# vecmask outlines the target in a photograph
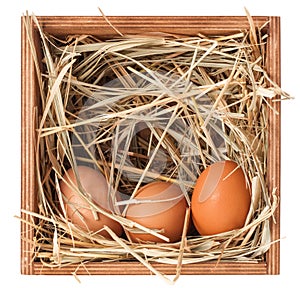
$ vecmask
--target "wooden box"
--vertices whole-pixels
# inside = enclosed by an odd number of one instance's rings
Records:
[[[21,209],[32,211],[37,211],[36,189],[35,136],[36,131],[35,108],[38,104],[37,100],[39,91],[34,62],[24,23],[22,23],[22,157],[21,161],[22,175],[21,200]],[[225,35],[249,28],[248,17],[132,17],[109,17],[110,21],[122,32],[130,34],[163,31],[161,32],[189,35],[194,35],[200,32],[206,35]],[[83,266],[71,265],[59,268],[49,268],[39,262],[33,261],[34,251],[33,252],[34,233],[33,229],[26,221],[30,222],[30,216],[22,213],[21,233],[22,237],[21,244],[21,274],[70,274],[76,270],[76,274],[150,274],[149,270],[138,262],[107,263],[95,262],[88,263]],[[216,262],[183,265],[181,274],[279,274],[280,244],[276,241],[269,249],[263,262],[257,263],[219,262],[216,266]],[[60,37],[70,34],[90,34],[105,39],[115,36],[115,32],[102,17],[52,17],[37,17],[44,32]],[[280,111],[280,101],[270,101],[268,134],[270,145],[267,156],[268,162],[267,181],[270,192],[277,186],[276,194],[280,197],[280,114],[273,111]],[[267,70],[272,80],[280,85],[280,17],[253,17],[255,25],[260,26],[267,23],[264,28],[269,36],[267,40],[266,64]],[[275,214],[276,224],[271,220],[271,240],[276,240],[280,238],[280,209],[277,208]],[[153,264],[161,273],[176,274],[176,265]],[[37,55],[41,54],[41,44],[39,40],[37,27],[33,25],[31,33],[36,40],[35,45]]]

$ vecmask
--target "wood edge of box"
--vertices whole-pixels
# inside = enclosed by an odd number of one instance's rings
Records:
[[[25,18],[22,18],[21,25],[21,124],[22,128],[21,133],[21,209],[21,268],[21,274],[34,274],[34,268],[32,263],[33,257],[33,246],[32,241],[34,236],[34,231],[29,223],[31,220],[29,215],[22,212],[22,210],[35,211],[36,202],[33,191],[35,191],[35,165],[34,152],[35,154],[34,143],[35,125],[33,109],[35,105],[36,87],[37,87],[35,67],[30,45],[28,40],[26,27],[25,22]],[[34,30],[29,32],[34,33]],[[31,242],[27,239],[32,239]]]
[[[196,35],[200,28],[203,35],[221,35],[238,32],[242,31],[249,28],[249,23],[246,16],[108,16],[110,23],[125,35],[152,33],[156,33],[160,28],[160,32],[173,33],[180,35]],[[88,34],[105,38],[113,36],[111,35],[119,36],[115,31],[102,16],[37,16],[40,25],[45,32],[58,36],[63,36],[71,34]],[[257,27],[263,26],[269,20],[270,16],[252,16],[254,23]]]
[[[280,101],[269,100],[269,103],[273,110],[269,109],[269,136],[268,134],[269,142],[268,157],[269,164],[267,165],[269,170],[267,178],[270,195],[274,189],[276,189],[275,195],[280,200],[281,191],[280,190],[281,150],[281,122],[280,115],[281,105]],[[280,17],[270,17],[269,40],[267,51],[268,58],[267,67],[267,71],[271,79],[280,86],[281,76],[280,37]],[[276,241],[270,248],[267,254],[267,270],[269,275],[276,275],[280,273],[280,241],[278,241],[280,238],[280,205],[278,205],[273,218],[276,222],[270,220],[271,241]]]
[[[128,261],[130,262],[121,262],[116,265],[115,263],[96,262],[92,262],[84,264],[73,264],[63,267],[55,267],[57,268],[46,267],[40,263],[34,263],[34,274],[38,275],[42,274],[43,275],[98,275],[151,275],[150,270],[138,262]],[[255,263],[221,262],[223,263],[211,262],[207,262],[205,263],[198,263],[182,265],[181,271],[181,275],[267,275],[267,265],[265,262]],[[156,263],[151,263],[152,266],[158,271],[163,274],[170,275],[176,275],[176,265]]]

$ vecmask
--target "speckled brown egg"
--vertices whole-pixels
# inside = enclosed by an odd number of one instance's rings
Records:
[[[237,229],[243,227],[250,207],[251,197],[251,193],[243,171],[234,161],[221,161],[213,164],[208,167],[202,172],[197,180],[192,196],[191,207],[193,221],[196,228],[201,235],[210,235]]]

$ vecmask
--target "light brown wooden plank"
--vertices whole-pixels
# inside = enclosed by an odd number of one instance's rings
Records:
[[[99,263],[95,262],[86,264],[85,266],[71,265],[61,268],[53,268],[45,267],[40,263],[34,263],[34,274],[53,275],[71,275],[75,270],[77,275],[86,275],[87,273],[91,275],[150,275],[151,273],[148,269],[141,264],[136,262],[108,263]],[[231,263],[229,262],[216,264],[214,261],[209,263],[204,263],[184,265],[183,264],[181,274],[184,275],[210,275],[208,274],[223,275],[227,274],[233,275],[246,274],[257,275],[266,274],[267,272],[265,263]],[[176,275],[176,265],[169,265],[153,263],[153,267],[162,273],[169,275]]]
[[[23,21],[22,24],[22,51],[22,55],[21,59],[22,63],[21,94],[22,92],[21,103],[22,108],[21,111],[22,126],[21,139],[21,144],[22,148],[21,153],[21,209],[25,209],[31,211],[34,209],[34,193],[35,189],[34,180],[34,175],[33,170],[35,165],[34,154],[34,146],[33,135],[34,131],[33,118],[33,109],[36,95],[35,90],[35,77],[34,64],[29,43],[27,40],[26,31]],[[33,267],[30,263],[32,259],[32,245],[25,239],[33,239],[34,233],[30,226],[23,222],[21,224],[21,273],[26,274],[33,274]],[[29,216],[22,213],[21,216],[26,222],[30,220]]]
[[[120,17],[116,16],[112,16],[107,18],[119,31],[125,34],[135,34],[149,32],[160,32],[190,35],[194,35],[200,32],[204,34],[217,35],[222,35],[240,31],[248,28],[249,24],[247,18],[242,16],[228,17],[210,16],[179,16],[175,17],[169,16],[154,17],[150,16],[136,16],[132,17],[128,16],[124,16]],[[112,29],[102,17],[98,16],[91,17],[81,16],[74,17],[70,16],[66,17],[60,16],[54,17],[38,17],[38,19],[45,32],[46,32],[59,36],[64,36],[70,34],[92,34],[98,36],[105,37],[118,36],[116,32]],[[261,26],[268,21],[268,17],[259,16],[261,17],[254,17],[254,22],[257,26]]]
[[[268,138],[269,137],[268,162],[268,166],[267,181],[270,193],[275,188],[277,189],[276,196],[280,198],[280,173],[281,141],[280,137],[281,133],[280,110],[281,105],[280,102],[269,101],[269,102],[278,114],[275,113],[269,108]],[[270,17],[269,39],[267,51],[267,69],[271,79],[280,85],[280,17]],[[272,246],[267,254],[268,274],[279,274],[280,270],[280,245],[278,241]],[[272,220],[270,224],[272,241],[280,238],[280,209],[278,208],[275,212],[274,217],[277,223],[276,225]]]

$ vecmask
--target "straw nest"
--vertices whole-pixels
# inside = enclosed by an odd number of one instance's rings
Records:
[[[267,35],[262,32],[262,27],[253,30],[251,19],[249,29],[233,35],[210,37],[199,34],[192,37],[162,34],[148,35],[118,35],[113,39],[103,41],[89,35],[71,35],[65,39],[58,39],[51,35],[44,34],[36,18],[32,16],[35,24],[39,28],[43,54],[43,69],[37,68],[41,95],[37,112],[36,164],[38,187],[38,212],[24,211],[36,219],[31,224],[35,229],[35,259],[48,266],[55,267],[92,261],[116,261],[137,260],[149,268],[153,273],[164,276],[150,264],[154,262],[176,264],[179,276],[181,265],[214,260],[221,261],[262,261],[271,244],[269,223],[278,204],[274,193],[269,193],[266,183],[268,101],[277,95],[281,95],[281,99],[290,97],[270,80],[264,68]],[[202,237],[196,233],[187,235],[185,226],[181,241],[177,243],[132,243],[125,237],[118,237],[108,227],[104,227],[113,239],[106,239],[96,233],[88,233],[71,224],[65,217],[59,182],[67,169],[82,164],[98,169],[103,173],[111,185],[110,193],[113,200],[117,191],[123,195],[123,204],[127,204],[141,185],[152,180],[159,179],[179,184],[189,204],[193,185],[202,171],[214,161],[231,159],[237,162],[247,175],[252,185],[252,203],[245,226],[241,229],[215,235]],[[121,224],[125,231],[133,228],[158,234],[127,219],[121,214],[109,214],[91,203],[95,210],[106,214]],[[145,127],[153,139],[147,143],[136,136]],[[29,29],[32,22],[28,16],[25,23]],[[32,36],[28,33],[29,40],[33,42]]]

